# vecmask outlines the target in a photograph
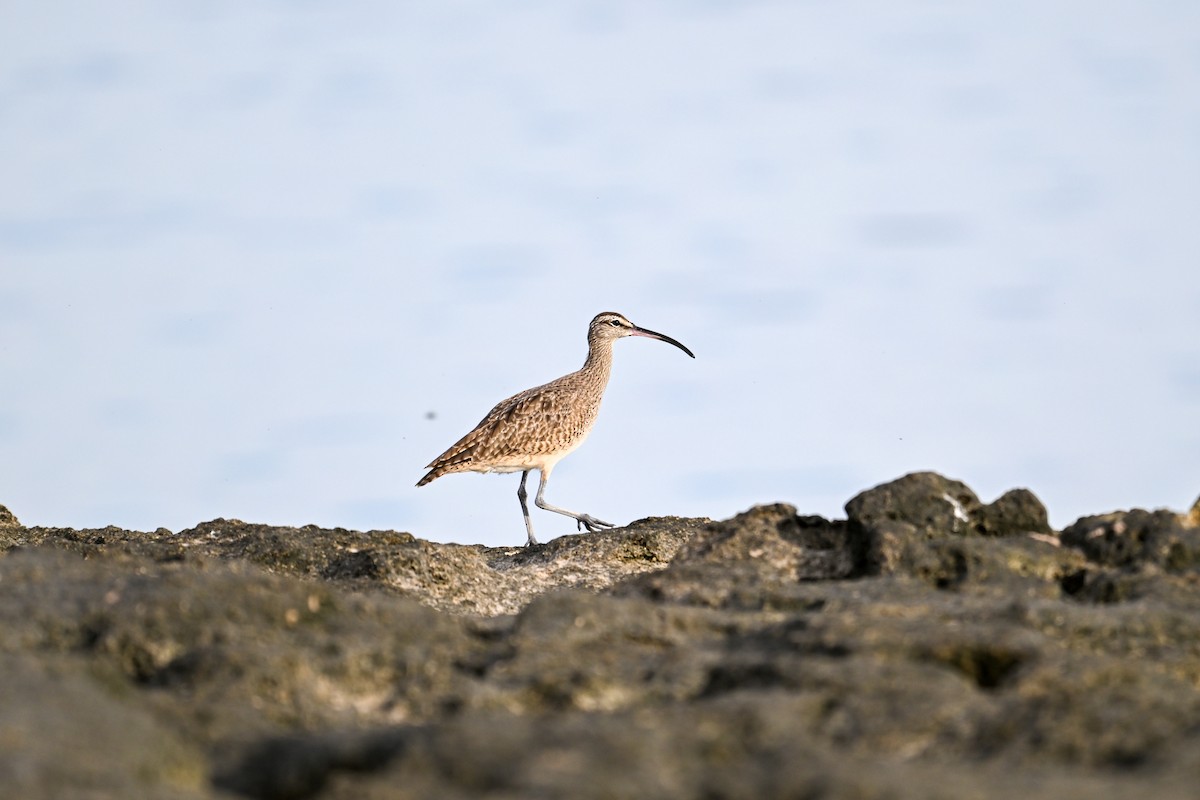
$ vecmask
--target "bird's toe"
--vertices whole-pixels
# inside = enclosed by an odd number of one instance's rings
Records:
[[[585,514],[578,518],[577,523],[585,528],[590,532],[596,532],[608,528],[612,528],[616,525]]]

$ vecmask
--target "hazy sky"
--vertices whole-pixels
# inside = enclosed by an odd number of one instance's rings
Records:
[[[988,501],[1015,485],[1037,492],[1057,525],[1117,507],[1187,507],[1200,493],[1200,11],[1196,2],[525,2],[128,2],[64,5],[7,2],[0,40],[0,499],[26,524],[180,529],[219,516],[271,523],[402,529],[430,539],[513,545],[525,541],[514,476],[453,475],[416,490],[424,465],[478,421],[497,400],[580,366],[588,319],[606,309],[682,340],[698,358],[646,339],[622,340],[599,424],[585,446],[559,465],[546,495],[550,502],[621,523],[647,515],[725,516],[773,500],[832,517],[859,490],[925,468],[963,480]],[[542,540],[575,530],[569,519],[534,510]]]

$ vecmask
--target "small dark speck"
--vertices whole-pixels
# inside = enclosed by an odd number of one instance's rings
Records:
[[[432,420],[436,419],[436,412],[432,410],[425,412],[425,419]]]

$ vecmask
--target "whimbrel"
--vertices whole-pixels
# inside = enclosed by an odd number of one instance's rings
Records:
[[[422,486],[444,475],[457,472],[522,472],[518,493],[528,535],[527,545],[537,544],[527,505],[526,481],[531,470],[539,469],[540,479],[535,501],[537,507],[574,518],[578,528],[590,531],[613,527],[612,523],[554,506],[545,501],[544,494],[550,474],[558,462],[581,445],[594,425],[611,370],[613,341],[628,336],[644,336],[672,344],[694,358],[692,351],[673,338],[635,325],[618,312],[604,312],[593,318],[588,329],[588,355],[582,368],[548,383],[519,393],[497,404],[476,427],[428,465],[430,471],[415,485]]]

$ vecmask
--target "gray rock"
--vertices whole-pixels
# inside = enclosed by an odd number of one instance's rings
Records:
[[[727,521],[711,523],[701,528],[665,569],[629,579],[613,590],[623,594],[636,594],[656,600],[718,608],[759,609],[792,607],[797,602],[795,590],[802,581],[844,578],[855,574],[855,558],[843,523],[833,523],[816,516],[800,517],[791,505],[776,504],[754,508]],[[801,607],[811,601],[800,599]]]
[[[261,566],[272,573],[311,578],[346,589],[380,589],[410,596],[428,605],[453,612],[492,615],[515,612],[539,593],[563,586],[599,588],[623,577],[663,568],[683,542],[709,521],[702,519],[661,518],[634,522],[619,532],[564,536],[534,548],[495,548],[431,543],[402,532],[271,526],[217,518],[175,534],[162,528],[152,534],[115,528],[91,529],[28,528],[7,539],[0,531],[0,548],[44,543],[90,556],[101,554],[146,558],[158,562],[187,562],[202,558],[243,561]]]

